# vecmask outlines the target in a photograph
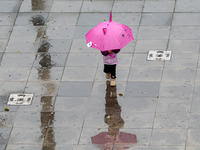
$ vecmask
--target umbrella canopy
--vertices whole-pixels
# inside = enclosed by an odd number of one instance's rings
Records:
[[[90,47],[104,51],[115,49],[121,49],[134,39],[133,36],[131,28],[123,24],[118,23],[114,21],[112,21],[112,13],[111,11],[110,17],[110,21],[102,22],[88,32],[85,36],[86,36],[87,46]]]

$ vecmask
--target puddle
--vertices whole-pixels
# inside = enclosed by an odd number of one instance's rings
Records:
[[[34,26],[44,26],[45,25],[45,21],[43,16],[39,15],[32,17],[32,19],[30,20]]]
[[[121,107],[118,102],[117,97],[117,88],[115,87],[111,87],[110,85],[110,81],[107,81],[106,84],[107,85],[106,89],[105,102],[106,100],[105,107],[105,111],[106,113],[104,117],[104,121],[108,126],[108,132],[102,132],[92,137],[91,138],[92,144],[95,144],[100,150],[111,149],[109,150],[114,149],[115,144],[119,144],[120,146],[120,150],[124,150],[134,146],[137,142],[137,138],[135,134],[120,132],[120,129],[123,128],[125,123],[122,117],[121,116]]]
[[[40,45],[39,50],[38,48],[38,52],[48,52],[51,47],[53,47],[50,43],[45,40],[43,40]]]
[[[31,4],[32,8],[33,11],[42,10],[44,10],[46,8],[45,1],[46,0],[31,0]]]

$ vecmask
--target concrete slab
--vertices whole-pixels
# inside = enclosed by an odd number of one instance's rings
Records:
[[[0,131],[1,133],[0,138],[1,136],[0,144],[5,146],[4,143],[5,145],[8,141],[11,130],[11,128],[2,128],[1,126]],[[3,146],[2,147],[3,149]],[[0,146],[0,148],[1,148],[1,147]]]
[[[15,19],[17,15],[17,13],[0,13],[0,25],[11,26],[14,24]]]
[[[178,0],[176,4],[176,6],[175,11],[178,12],[200,12],[200,8],[198,6],[200,3],[198,0],[193,0],[195,1],[189,0],[184,0],[182,1]]]
[[[2,130],[2,132],[1,133],[7,130],[9,133],[11,130],[9,128],[12,128],[16,117],[16,113],[14,112],[0,112],[0,117],[1,121],[0,125],[0,129],[4,128],[8,128],[6,129]],[[6,135],[9,136],[9,135],[10,134]],[[5,141],[4,142],[5,144]]]
[[[132,0],[128,1],[115,1],[114,4],[113,8],[113,12],[142,12],[143,10],[143,6],[144,2],[143,0],[141,1],[137,1]]]
[[[159,68],[131,68],[129,77],[128,81],[132,82],[134,81],[149,82],[157,82],[161,81],[162,73],[163,69]]]
[[[172,21],[172,15],[174,14],[170,13],[143,13],[142,16],[141,25],[144,26],[170,26]]]
[[[175,4],[175,0],[167,0],[159,1],[147,0],[149,1],[145,1],[144,6],[143,12],[173,12],[174,10]]]
[[[59,96],[63,97],[61,96],[76,97],[89,97],[91,92],[92,86],[92,82],[61,82],[59,88],[58,92],[58,96]]]
[[[95,77],[96,72],[96,68],[89,68],[83,67],[85,68],[79,67],[66,67],[62,77],[62,81],[93,81]]]
[[[27,81],[29,73],[30,73],[30,69],[29,67],[25,67],[17,68],[17,69],[14,67],[1,67],[0,70],[0,81]]]
[[[0,95],[3,96],[7,96],[11,94],[12,93],[23,93],[25,86],[26,82],[22,81],[23,82],[14,82],[10,81],[12,82],[0,82]]]
[[[23,1],[23,2],[21,6],[19,12],[48,12],[50,11],[53,0],[46,0],[38,1],[36,0],[32,1],[27,0]]]
[[[41,13],[33,12],[35,13],[30,12],[26,13],[20,12],[22,13],[19,13],[15,22],[15,26],[42,26],[46,25],[46,22],[48,15],[47,13]]]
[[[36,144],[32,145],[20,144],[8,144],[7,149],[12,150],[25,149],[33,150],[38,149],[42,149],[42,144],[40,144],[34,145]]]
[[[5,39],[9,38],[10,34],[11,34],[12,28],[11,26],[0,26],[0,30],[1,34],[0,37],[1,39]]]
[[[5,51],[8,40],[9,39],[0,39],[0,52],[4,52]]]
[[[21,1],[15,0],[11,1],[0,1],[0,12],[18,12],[19,9],[21,5]]]
[[[158,82],[128,82],[127,85],[125,95],[128,97],[157,97],[159,95],[160,83]]]
[[[82,7],[81,12],[110,12],[110,9],[111,11],[113,5],[113,1],[110,0],[106,1],[92,1],[86,0],[88,1],[84,1]]]
[[[140,24],[141,14],[142,13],[132,13],[128,12],[126,13],[113,13],[113,21],[120,22],[118,23],[124,24],[130,27],[130,25],[138,26]],[[135,31],[134,29],[133,31]]]

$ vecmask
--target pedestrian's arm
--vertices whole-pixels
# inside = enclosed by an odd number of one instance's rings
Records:
[[[116,54],[120,52],[120,49],[114,49],[116,50],[111,50]]]
[[[101,50],[102,55],[106,56],[109,55],[108,51],[104,51],[102,52]]]

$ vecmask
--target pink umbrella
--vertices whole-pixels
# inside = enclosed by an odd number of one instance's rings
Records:
[[[87,46],[90,47],[103,51],[115,49],[121,49],[134,39],[133,36],[131,28],[123,24],[118,23],[114,21],[112,21],[112,11],[110,14],[110,21],[102,22],[88,32],[85,36],[86,36]]]
[[[137,142],[137,138],[135,134],[132,134],[123,132],[119,132],[119,134],[115,137],[110,136],[108,133],[109,132],[102,132],[97,135],[92,137],[91,138],[92,143],[97,145],[101,150],[112,150],[114,143],[118,145],[116,149],[117,150],[122,150],[130,148],[133,145],[131,144],[136,144]]]

